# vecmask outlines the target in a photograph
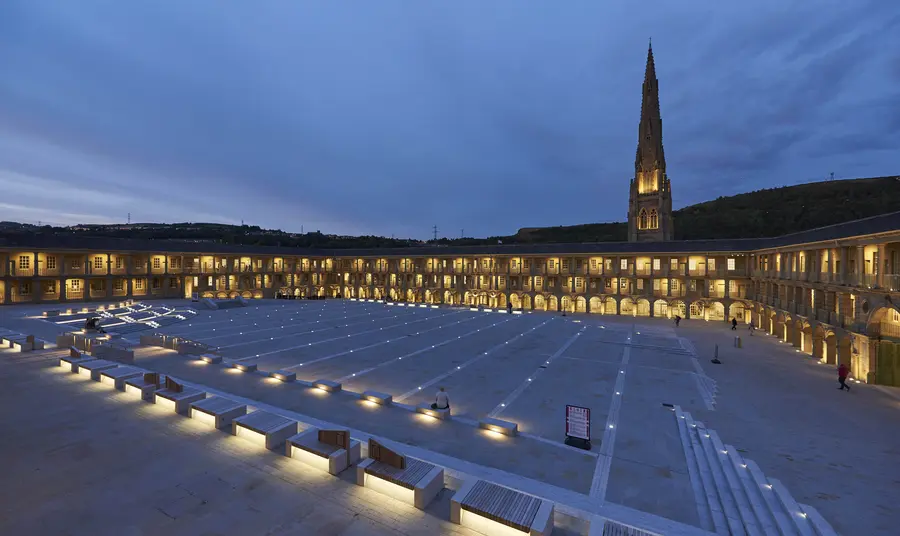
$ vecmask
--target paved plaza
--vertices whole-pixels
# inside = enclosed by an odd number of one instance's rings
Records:
[[[474,475],[555,501],[573,516],[598,514],[663,533],[714,531],[716,514],[698,490],[704,468],[691,455],[684,422],[699,422],[770,478],[779,480],[801,506],[819,514],[840,534],[892,534],[900,519],[894,507],[900,499],[900,471],[894,461],[900,441],[900,397],[892,390],[854,383],[852,393],[838,392],[834,371],[768,336],[741,331],[742,348],[733,347],[735,332],[722,322],[684,321],[678,329],[669,320],[591,315],[525,314],[334,300],[316,301],[252,301],[249,306],[209,311],[183,301],[167,305],[195,308],[197,314],[158,330],[216,347],[226,364],[209,366],[191,357],[157,347],[136,347],[136,365],[285,415],[348,427],[354,437],[373,436],[407,446],[411,455],[446,467],[451,474]],[[104,478],[68,466],[80,457],[103,466],[132,434],[140,445],[110,468],[153,458],[131,477],[149,474],[150,467],[171,473],[197,459],[196,473],[219,479],[226,467],[240,467],[240,478],[259,483],[267,490],[261,495],[230,494],[228,501],[266,501],[282,506],[295,499],[298,518],[284,512],[278,530],[246,520],[249,533],[302,533],[303,523],[332,523],[334,534],[466,532],[433,511],[381,515],[364,497],[362,511],[351,504],[361,492],[345,482],[294,475],[271,476],[269,469],[291,464],[266,457],[245,464],[233,437],[213,440],[171,417],[150,417],[148,406],[136,409],[106,392],[99,407],[84,393],[98,388],[55,373],[50,358],[61,352],[3,355],[3,402],[21,433],[3,436],[0,451],[8,459],[17,455],[39,467],[45,461],[66,477],[64,486],[55,492],[46,490],[47,469],[16,468],[18,479],[55,501],[35,512],[9,508],[8,527],[18,527],[47,511],[69,516],[72,490],[81,478],[101,490]],[[566,404],[591,408],[592,451],[564,445]],[[0,326],[30,331],[47,340],[68,327],[25,317],[38,311],[32,307],[0,310]],[[453,417],[445,422],[411,411],[418,404],[431,402],[440,386],[449,392]],[[512,438],[478,429],[477,422],[487,416],[517,423],[521,435]],[[362,403],[357,394],[370,390],[392,394],[395,407]],[[136,508],[134,525],[148,529],[168,523]],[[344,391],[331,394],[308,385],[319,379],[341,382]],[[315,495],[342,497],[318,514],[312,506]],[[280,369],[296,372],[298,382],[281,383],[266,374]],[[79,418],[95,423],[106,414],[117,426],[78,427]],[[242,373],[228,363],[257,364],[258,373]],[[557,526],[556,534],[581,533],[585,526]],[[206,513],[193,518],[199,533],[213,528],[204,521]],[[30,418],[56,420],[57,426],[28,425]],[[54,448],[75,449],[77,456],[54,455]],[[405,524],[425,523],[430,531],[416,532]],[[111,477],[109,498],[124,484]],[[709,363],[717,345],[722,365]],[[448,508],[446,496],[431,509]],[[25,494],[3,504],[20,504]],[[138,332],[125,336],[137,344]]]

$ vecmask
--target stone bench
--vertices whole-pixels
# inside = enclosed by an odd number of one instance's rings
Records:
[[[444,484],[444,469],[423,461],[400,455],[388,449],[371,438],[369,444],[369,457],[357,466],[357,484],[374,490],[421,509],[425,509],[441,490]]]
[[[325,391],[334,393],[335,392],[341,391],[342,387],[341,383],[335,381],[320,379],[313,382],[312,386]]]
[[[242,363],[236,362],[231,364],[232,367],[242,372],[255,372],[258,367],[257,363]]]
[[[43,316],[46,318],[47,317],[52,317],[59,316],[60,314],[60,310],[49,310],[43,312]]]
[[[268,449],[272,450],[280,446],[290,437],[297,433],[298,425],[297,421],[259,410],[232,420],[232,431],[235,436],[242,437]]]
[[[549,536],[553,528],[554,503],[515,490],[481,480],[469,480],[451,497],[451,521],[485,534],[516,534]]]
[[[282,370],[276,370],[269,375],[274,378],[279,380],[283,382],[291,382],[296,381],[296,373],[292,371]]]
[[[84,362],[79,364],[78,371],[79,375],[96,381],[100,381],[100,374],[105,370],[114,368],[119,366],[118,363],[101,359],[95,359],[90,361]]]
[[[140,376],[148,371],[132,366],[125,366],[119,366],[101,371],[100,376],[100,382],[112,386],[118,390],[124,390],[126,380]]]
[[[153,401],[155,392],[162,388],[163,383],[167,378],[157,373],[145,373],[144,375],[132,378],[126,380],[124,390],[126,394],[138,397],[146,401]]]
[[[204,399],[206,397],[206,393],[199,390],[185,387],[171,378],[166,378],[164,388],[154,391],[154,402],[158,405],[172,410],[176,413],[184,415],[188,413],[191,403]]]
[[[382,405],[391,405],[392,401],[392,395],[384,393],[370,390],[363,392],[360,396],[361,399],[372,402]]]
[[[445,420],[451,418],[451,413],[450,408],[438,409],[432,409],[431,404],[429,403],[420,403],[416,408],[416,412],[430,416],[438,419]]]
[[[349,430],[323,430],[316,428],[311,428],[287,439],[286,444],[286,456],[296,459],[316,468],[326,471],[333,475],[337,475],[352,465],[358,462],[361,456],[361,445],[359,441],[350,439]]]
[[[79,363],[95,360],[95,358],[71,346],[69,350],[69,355],[60,357],[59,360],[59,367],[66,368],[73,373],[77,373]]]
[[[210,364],[218,364],[222,362],[222,357],[220,356],[209,354],[202,354],[199,359],[204,362]]]
[[[515,436],[518,432],[518,424],[513,422],[487,417],[479,420],[479,428],[502,434],[509,436]]]
[[[229,427],[234,419],[241,416],[246,415],[247,411],[246,405],[224,397],[216,396],[190,403],[190,417],[218,429]]]

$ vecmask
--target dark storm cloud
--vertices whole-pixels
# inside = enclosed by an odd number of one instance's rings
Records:
[[[240,221],[292,230],[425,236],[433,223],[449,236],[511,233],[518,227],[623,219],[633,165],[647,37],[654,36],[669,173],[677,206],[744,191],[836,175],[842,177],[896,174],[900,139],[900,62],[900,9],[891,0],[784,4],[780,0],[717,6],[702,1],[635,8],[589,1],[529,3],[412,3],[387,0],[338,4],[147,0],[117,3],[11,0],[0,5],[0,186],[16,195],[0,204],[4,219],[56,222],[138,220],[171,221],[193,220]]]

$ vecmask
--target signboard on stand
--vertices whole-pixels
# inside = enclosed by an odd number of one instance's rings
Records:
[[[590,408],[571,405],[566,405],[566,444],[587,450],[591,450],[591,427]]]
[[[199,300],[199,293],[197,292],[193,292],[191,296],[192,302],[198,302]]]

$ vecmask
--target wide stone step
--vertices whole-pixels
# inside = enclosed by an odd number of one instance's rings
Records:
[[[701,523],[707,529],[714,529],[716,533],[736,535],[745,534],[752,536],[774,534],[785,536],[837,536],[832,527],[813,507],[797,503],[782,483],[776,479],[767,478],[753,461],[742,457],[734,446],[723,443],[716,432],[708,429],[700,422],[695,422],[689,413],[676,406],[675,411],[692,481],[697,497]]]

